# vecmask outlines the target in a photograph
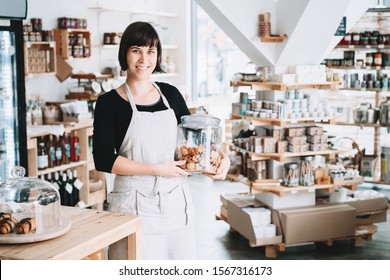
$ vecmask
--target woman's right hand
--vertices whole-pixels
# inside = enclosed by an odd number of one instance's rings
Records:
[[[179,161],[170,161],[166,162],[156,165],[156,175],[167,177],[174,177],[187,176],[190,174],[186,171],[179,167],[183,165],[187,162],[185,160],[181,160]]]

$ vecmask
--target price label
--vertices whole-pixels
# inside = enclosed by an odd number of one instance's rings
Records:
[[[79,191],[83,186],[83,182],[82,182],[78,179],[76,179],[74,183],[74,185]]]
[[[368,49],[372,48],[371,47],[371,45],[366,45],[365,47]]]
[[[350,49],[354,49],[354,45],[349,45],[348,48]]]
[[[384,49],[385,45],[384,47],[384,44],[380,44],[376,47],[379,49]]]
[[[298,191],[297,189],[292,189],[291,192],[291,194],[295,194],[299,192]]]
[[[68,182],[65,187],[65,189],[70,195],[72,193],[73,189],[73,188]]]
[[[308,192],[311,193],[311,192],[315,192],[315,188],[308,188]]]

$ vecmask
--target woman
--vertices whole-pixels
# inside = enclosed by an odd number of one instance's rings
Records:
[[[93,152],[96,170],[116,174],[112,193],[108,194],[109,211],[142,215],[141,244],[141,259],[195,259],[194,217],[187,179],[188,173],[180,168],[186,161],[174,161],[174,154],[176,146],[177,128],[181,116],[190,114],[182,95],[175,87],[166,83],[152,82],[151,77],[152,72],[161,72],[161,45],[157,32],[150,24],[143,22],[134,22],[127,27],[121,39],[118,56],[121,69],[127,72],[126,82],[115,90],[110,91],[99,97],[96,104],[94,121]],[[110,246],[109,251],[109,259],[127,259],[127,240],[124,239]],[[227,156],[223,155],[223,159],[213,179],[224,179],[231,163]]]

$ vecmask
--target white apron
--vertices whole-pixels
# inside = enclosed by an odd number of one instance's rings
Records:
[[[145,176],[130,176],[116,175],[112,192],[108,196],[108,211],[134,214],[142,216],[141,239],[141,259],[195,259],[195,242],[193,208],[188,187],[187,177],[166,177],[149,175]],[[176,146],[177,128],[177,121],[174,112],[156,84],[155,86],[168,109],[151,113],[138,111],[129,88],[125,83],[128,99],[133,111],[133,115],[124,139],[119,150],[119,154],[131,160],[152,164],[156,164],[174,160],[174,154]],[[127,239],[125,238],[109,246],[109,259],[127,259]]]

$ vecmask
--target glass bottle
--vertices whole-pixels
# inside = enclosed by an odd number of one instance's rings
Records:
[[[62,136],[58,137],[57,136],[57,141],[55,143],[55,158],[54,165],[56,166],[60,166],[62,163],[63,153],[62,140]]]
[[[73,135],[71,138],[71,161],[76,162],[80,160],[80,148],[79,137],[77,136],[77,132],[76,129],[73,133]]]
[[[313,158],[312,156],[306,156],[308,157],[303,157],[300,164],[300,170],[299,185],[304,186],[309,186],[314,185],[314,176],[312,164]]]
[[[47,138],[47,147],[49,158],[48,156],[49,160],[48,163],[48,167],[51,168],[55,166],[55,146],[54,137],[51,133]]]
[[[71,139],[69,133],[65,133],[63,139],[63,160],[63,164],[69,164],[71,161]]]
[[[47,168],[48,168],[48,154],[47,150],[43,137],[39,137],[38,148],[38,154],[37,158],[38,170],[43,170]]]

